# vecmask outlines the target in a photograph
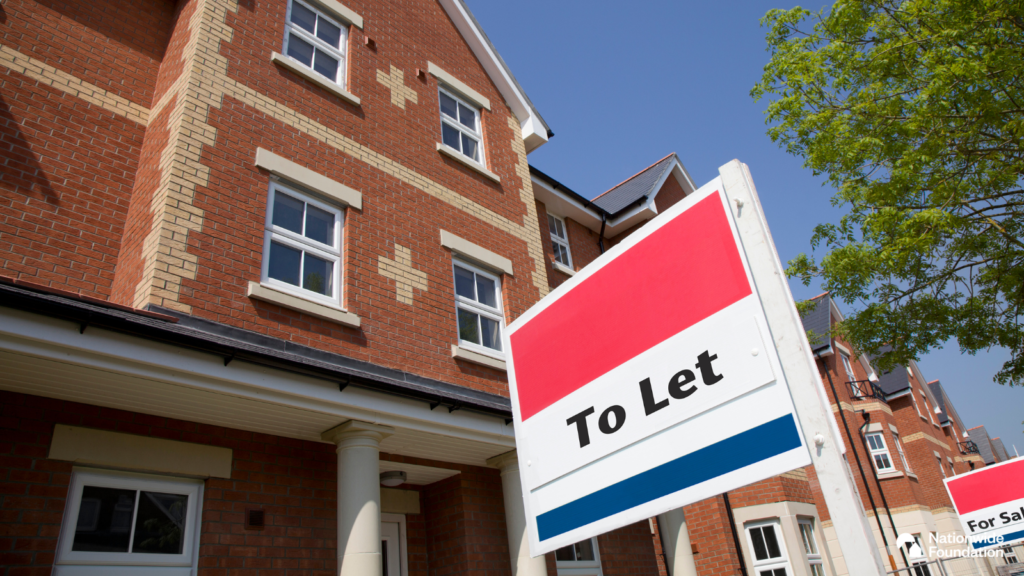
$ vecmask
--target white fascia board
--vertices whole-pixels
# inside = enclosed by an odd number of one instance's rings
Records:
[[[608,220],[606,224],[605,234],[605,238],[612,238],[622,232],[634,225],[642,221],[653,219],[658,213],[652,196],[642,205],[635,208],[613,220]]]
[[[551,187],[547,182],[535,177],[531,177],[535,198],[544,203],[548,211],[564,218],[569,218],[597,233],[601,230],[601,218],[598,212],[581,204],[575,199]]]
[[[82,334],[77,323],[8,308],[0,308],[0,349],[183,386],[323,413],[337,415],[339,420],[351,419],[514,448],[514,433],[501,418],[463,410],[450,413],[444,410],[431,411],[427,402],[388,394],[351,385],[341,395],[335,382],[251,363],[238,359],[225,366],[222,356],[94,327]]]
[[[533,111],[524,94],[517,88],[516,84],[506,71],[480,30],[474,25],[473,20],[459,0],[438,0],[496,86],[520,123],[523,138],[528,154],[548,141],[547,131],[540,120],[534,116]]]

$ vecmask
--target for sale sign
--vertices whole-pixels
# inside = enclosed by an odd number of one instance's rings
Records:
[[[721,182],[719,178],[666,211],[581,271],[509,326],[505,336],[517,444],[532,555],[536,556],[614,529],[811,463],[767,323]]]
[[[977,550],[1024,541],[1024,459],[1015,459],[946,479],[945,484],[973,548]]]

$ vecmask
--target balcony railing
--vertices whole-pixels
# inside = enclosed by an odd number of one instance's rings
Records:
[[[980,454],[977,445],[972,441],[968,440],[963,442],[958,443],[958,447],[962,455],[973,454]]]
[[[886,403],[886,395],[878,385],[869,380],[861,380],[859,381],[848,381],[847,383],[850,388],[851,396],[855,399],[873,398]]]

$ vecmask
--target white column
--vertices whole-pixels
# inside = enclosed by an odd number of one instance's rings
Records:
[[[697,572],[687,528],[683,508],[678,508],[657,516],[660,535],[668,569],[669,576],[696,576]]]
[[[530,558],[524,503],[517,454],[515,450],[492,458],[487,461],[488,466],[500,469],[502,482],[506,523],[512,571],[512,576],[547,576],[546,560],[543,555],[536,558]]]
[[[322,439],[337,444],[337,532],[338,574],[342,576],[380,576],[382,568],[381,553],[380,520],[379,449],[380,441],[394,433],[393,428],[352,420],[322,433]]]

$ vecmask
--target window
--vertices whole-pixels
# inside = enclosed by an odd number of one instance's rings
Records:
[[[861,397],[864,395],[859,384],[855,383],[857,379],[856,378],[849,357],[844,353],[840,352],[842,363],[848,378],[848,380],[851,384],[855,397]]]
[[[347,27],[327,16],[313,4],[298,0],[291,0],[288,7],[284,52],[288,56],[343,88],[345,83],[345,48],[347,40]]]
[[[913,405],[918,416],[922,418],[922,419],[926,419],[924,415],[922,415],[915,397],[913,393],[913,390],[911,390],[910,397]]]
[[[941,457],[937,456],[936,457],[939,468],[943,478],[947,478],[946,472]]]
[[[446,145],[468,157],[479,164],[483,164],[482,145],[482,140],[479,109],[469,104],[443,88],[439,88],[439,95],[441,115],[442,142]]]
[[[601,576],[602,572],[599,551],[596,537],[575,544],[558,549],[555,552],[557,571],[559,575]]]
[[[947,457],[947,462],[949,467],[950,473],[951,476],[955,476],[956,474],[953,460],[951,458]]]
[[[918,559],[911,558],[910,561],[913,567],[913,576],[932,576],[929,567],[927,566],[928,560],[927,558],[916,558]],[[920,534],[913,534],[914,541],[923,553],[925,549],[921,541]]]
[[[886,446],[883,434],[879,432],[866,434],[866,439],[869,447],[869,451],[877,471],[881,473],[896,471],[891,461],[890,455]]]
[[[262,277],[263,283],[304,298],[317,300],[340,307],[341,231],[344,217],[341,211],[274,182],[270,190],[266,223]]]
[[[1018,559],[1015,551],[1012,546],[1007,546],[1002,549],[1003,553],[1003,557],[1006,564],[1014,564],[1018,563]]]
[[[500,355],[502,351],[501,332],[504,320],[501,301],[501,285],[498,277],[457,260],[453,265],[457,308],[458,331],[460,346],[493,355]]]
[[[94,573],[96,566],[133,566],[136,574],[146,574],[146,567],[193,567],[199,504],[202,484],[198,482],[145,475],[94,471],[76,471],[72,479],[67,508],[62,526],[56,564],[61,565],[60,574],[74,574],[80,571]]]
[[[791,574],[789,565],[779,525],[775,520],[770,522],[747,526],[746,530],[748,542],[753,552],[754,575],[759,576],[787,576]]]
[[[548,220],[555,260],[559,263],[571,269],[572,267],[571,258],[565,224],[561,218],[548,214]]]
[[[908,474],[913,472],[906,457],[898,436],[897,432],[892,432],[893,441],[899,455],[901,459],[904,469]]]
[[[810,573],[814,576],[824,576],[824,572],[821,553],[817,547],[815,537],[813,519],[808,518],[798,520],[802,543],[810,568]]]

